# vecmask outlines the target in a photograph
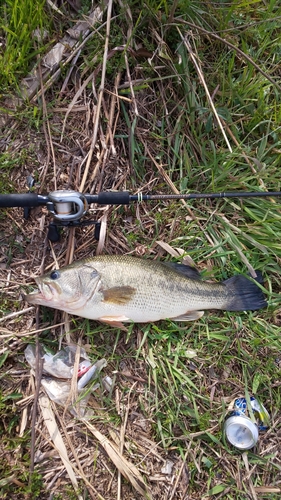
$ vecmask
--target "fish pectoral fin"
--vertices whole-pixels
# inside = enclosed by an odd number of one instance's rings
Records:
[[[204,311],[188,311],[184,314],[173,318],[170,318],[175,321],[194,321],[201,318],[204,314]]]
[[[103,295],[103,302],[108,302],[120,305],[123,305],[129,302],[133,297],[136,291],[136,289],[132,287],[128,286],[116,286],[118,287],[113,287],[106,290],[101,290],[101,291]]]

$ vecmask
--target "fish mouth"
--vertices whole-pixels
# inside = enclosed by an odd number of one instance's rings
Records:
[[[41,283],[36,280],[37,281],[38,289],[31,293],[24,296],[25,300],[30,303],[32,304],[36,304],[47,305],[48,302],[58,299],[60,291],[58,287],[54,284],[46,283]]]

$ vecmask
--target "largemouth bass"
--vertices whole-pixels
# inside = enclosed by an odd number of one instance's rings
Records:
[[[153,322],[163,319],[172,319],[176,321],[187,321],[199,319],[205,313],[202,311],[213,309],[231,311],[257,310],[266,307],[267,303],[262,292],[256,283],[241,275],[237,275],[221,283],[212,283],[201,280],[200,275],[196,269],[182,264],[166,263],[129,256],[109,256],[103,255],[75,262],[70,265],[35,279],[40,290],[24,296],[29,303],[47,306],[89,319],[101,321],[115,325],[119,325],[125,322]]]

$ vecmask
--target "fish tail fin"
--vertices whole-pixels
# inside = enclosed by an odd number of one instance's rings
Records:
[[[249,310],[253,311],[261,309],[267,307],[267,302],[262,291],[257,284],[246,277],[242,275],[237,275],[223,282],[227,289],[227,299],[226,310],[231,311],[245,311]],[[255,279],[256,282],[262,284],[263,280],[262,275],[260,271],[256,271],[257,276]]]

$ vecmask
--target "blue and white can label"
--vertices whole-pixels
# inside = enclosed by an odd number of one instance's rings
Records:
[[[268,429],[269,423],[269,414],[263,405],[258,402],[252,395],[250,398],[251,405],[257,424],[259,431],[264,431]],[[246,416],[248,412],[247,403],[246,398],[237,398],[234,403],[233,412],[230,414],[233,416]]]

